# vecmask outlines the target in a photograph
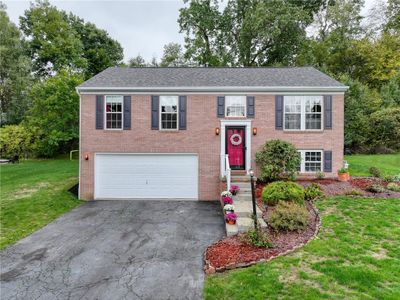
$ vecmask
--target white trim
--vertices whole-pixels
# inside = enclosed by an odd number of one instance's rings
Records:
[[[304,92],[282,92],[276,91],[278,92],[251,92],[252,95],[311,95],[321,95],[321,93],[327,93],[328,91]],[[186,96],[190,95],[219,94],[224,93],[221,91],[209,92],[203,91],[205,92],[172,92],[162,91],[162,95],[186,95]],[[78,94],[83,95],[99,95],[97,94],[106,95],[114,95],[115,91],[108,92],[103,90],[97,90],[96,92],[92,91],[86,91],[78,92]],[[118,95],[150,95],[151,91],[144,92],[136,91],[118,91]],[[243,95],[245,96],[249,94],[248,92],[243,92],[240,91],[236,92],[224,92],[225,95]],[[330,95],[344,95],[344,92],[329,92]]]
[[[241,92],[283,92],[293,91],[310,92],[316,91],[323,92],[344,92],[348,90],[348,86],[279,86],[218,86],[212,87],[208,86],[192,87],[183,86],[171,87],[160,87],[154,86],[156,87],[76,87],[77,92],[92,91],[146,91],[150,92],[183,91],[188,92],[192,91],[215,92],[236,92],[234,91]]]
[[[312,174],[318,172],[324,172],[324,151],[319,149],[320,150],[312,149],[299,149],[296,151],[300,152],[301,158],[300,169],[300,173],[307,174]],[[317,152],[321,153],[321,170],[319,171],[306,171],[305,168],[305,152]]]
[[[159,95],[159,109],[158,107],[159,113],[159,131],[164,131],[162,132],[168,131],[166,132],[171,131],[176,132],[174,131],[179,131],[179,96],[177,95],[169,95],[172,96],[176,96],[177,98],[177,113],[176,111],[177,119],[177,127],[175,128],[162,128],[162,120],[161,115],[162,117],[161,102],[161,97],[167,95]]]
[[[223,119],[225,120],[220,120],[221,127],[220,134],[221,138],[220,143],[220,173],[221,177],[225,177],[225,159],[226,151],[225,147],[226,143],[226,126],[245,126],[245,131],[246,137],[245,139],[246,143],[245,148],[246,146],[245,161],[245,168],[248,175],[251,168],[251,136],[252,128],[251,130],[252,120],[227,120]]]
[[[301,100],[301,108],[300,117],[301,115],[300,124],[300,129],[286,129],[285,114],[286,116],[285,103],[285,95],[283,98],[283,131],[294,132],[303,132],[301,131],[308,132],[312,131],[316,132],[323,131],[324,129],[324,99],[323,95],[308,95],[311,96],[320,96],[321,98],[321,128],[319,129],[307,129],[305,128],[306,124],[306,117],[305,100],[303,97]],[[308,96],[306,95],[297,95],[300,96]],[[290,95],[293,96],[297,96],[295,95]]]
[[[104,98],[104,130],[118,131],[123,130],[124,126],[123,121],[124,123],[124,98],[122,95],[118,95],[112,94],[114,95],[105,95]],[[121,128],[107,128],[107,97],[110,96],[120,96],[122,97],[121,108]],[[114,112],[109,112],[112,113],[116,113]]]

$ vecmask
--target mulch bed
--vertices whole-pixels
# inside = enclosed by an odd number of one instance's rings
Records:
[[[353,190],[357,190],[361,193],[363,197],[387,198],[400,198],[400,192],[390,191],[392,190],[386,190],[382,193],[373,193],[366,190],[367,187],[373,184],[379,184],[385,187],[389,183],[379,178],[371,177],[353,177],[347,182],[341,182],[334,179],[302,179],[296,180],[296,184],[297,183],[305,187],[312,184],[312,183],[316,183],[320,185],[322,190],[326,196],[332,196],[345,195],[349,193]],[[257,198],[261,196],[260,192],[266,184],[264,183],[259,183],[256,188],[259,192]],[[263,201],[259,200],[259,207],[262,202]]]
[[[221,272],[225,270],[249,266],[259,262],[267,261],[277,257],[291,252],[302,246],[312,239],[318,233],[320,221],[318,215],[311,204],[308,202],[306,206],[310,213],[310,223],[307,229],[302,232],[279,232],[275,231],[270,228],[266,229],[273,245],[273,248],[259,248],[242,241],[243,234],[225,238],[209,246],[205,252],[205,273]],[[273,209],[269,208],[267,214]]]

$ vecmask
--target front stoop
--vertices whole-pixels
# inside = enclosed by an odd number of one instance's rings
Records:
[[[254,228],[254,222],[251,216],[253,212],[252,203],[251,185],[250,180],[250,176],[245,176],[241,175],[239,176],[232,176],[232,185],[237,185],[240,187],[240,191],[237,195],[233,196],[235,211],[238,217],[236,224],[232,225],[226,224],[226,230],[227,236],[232,236],[237,234],[240,232],[245,232],[249,230]],[[262,211],[256,205],[256,212],[259,225],[263,228],[268,226],[262,218]]]

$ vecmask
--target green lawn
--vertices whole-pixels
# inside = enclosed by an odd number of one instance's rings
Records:
[[[37,230],[55,219],[62,214],[82,203],[67,191],[71,187],[78,182],[78,161],[60,160],[33,160],[23,161],[19,164],[1,165],[1,176],[0,207],[0,250]]]
[[[370,167],[374,166],[379,168],[383,175],[396,175],[400,174],[400,153],[395,154],[375,155],[349,155],[344,158],[348,161],[349,165],[350,174],[356,176],[372,176],[368,171]]]
[[[386,299],[400,299],[400,199],[365,199],[345,197],[338,197],[318,201],[317,205],[320,210],[322,218],[322,228],[317,238],[301,249],[290,255],[279,258],[268,263],[263,263],[244,269],[240,269],[220,274],[208,276],[205,284],[204,293],[206,299]]]

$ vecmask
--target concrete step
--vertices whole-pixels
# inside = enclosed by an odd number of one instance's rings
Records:
[[[252,194],[250,193],[238,193],[237,195],[233,196],[233,198],[234,202],[239,201],[252,201]]]
[[[251,217],[251,216],[253,212],[252,202],[250,201],[235,201],[234,203],[235,209],[235,213],[236,213],[238,217]],[[257,217],[262,217],[262,213],[260,209],[256,206],[256,209]]]
[[[250,182],[250,176],[248,175],[233,175],[235,176],[231,176],[231,181],[234,182]],[[254,180],[256,180],[255,177]]]
[[[241,190],[244,189],[251,189],[251,185],[250,182],[237,182],[231,181],[231,185],[235,185],[239,186]]]
[[[254,222],[252,218],[238,218],[236,222],[236,224],[238,227],[238,232],[245,232],[249,230],[254,228]],[[261,228],[264,228],[268,226],[262,218],[258,218],[258,224],[259,224]]]

